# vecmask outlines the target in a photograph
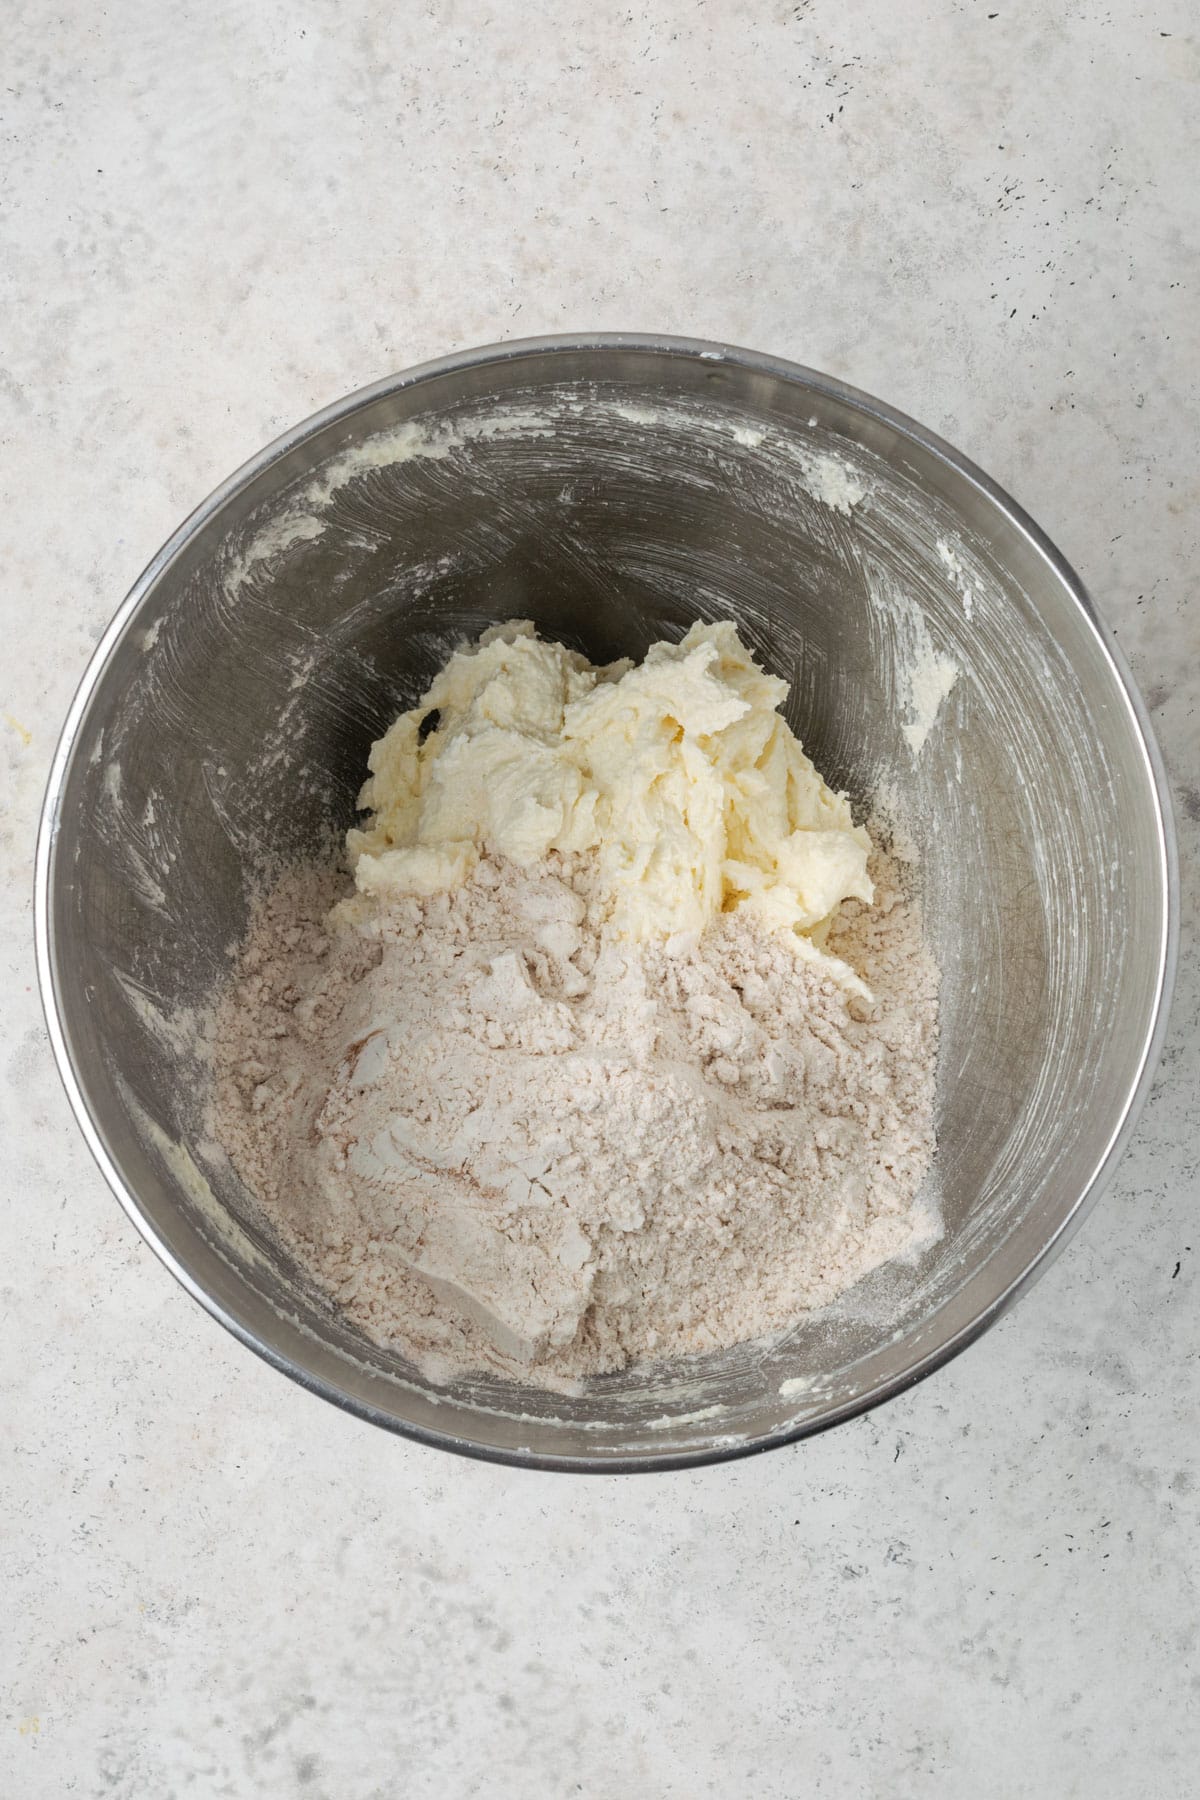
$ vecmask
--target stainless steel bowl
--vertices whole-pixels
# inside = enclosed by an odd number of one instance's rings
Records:
[[[39,964],[51,1037],[70,1099],[100,1167],[135,1224],[186,1288],[245,1343],[318,1394],[421,1441],[523,1465],[614,1472],[703,1462],[783,1443],[864,1410],[925,1375],[979,1334],[1032,1279],[1081,1220],[1114,1165],[1144,1094],[1164,1026],[1175,933],[1173,840],[1158,757],[1132,686],[1076,575],[1021,510],[957,452],[887,406],[801,367],[716,344],[613,336],[511,343],[432,363],[341,400],[258,454],[202,505],[152,560],[104,636],[71,709],[49,781],[36,873]],[[348,825],[369,742],[418,693],[454,642],[516,614],[604,659],[680,634],[695,617],[732,616],[762,660],[792,682],[791,719],[822,771],[864,805],[880,787],[922,855],[928,927],[943,970],[938,1137],[946,1236],[916,1267],[884,1269],[781,1341],[591,1384],[570,1398],[476,1377],[439,1389],[335,1316],[257,1225],[251,1203],[201,1139],[192,1025],[245,921],[249,878],[267,860],[318,847]],[[926,736],[913,658],[949,658],[959,674]]]

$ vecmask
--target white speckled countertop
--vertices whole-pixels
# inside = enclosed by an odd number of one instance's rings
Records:
[[[753,1796],[755,1800],[1191,1796],[1200,1744],[1200,1291],[1197,850],[1200,833],[1200,610],[1197,606],[1200,43],[1190,0],[862,0],[752,6],[672,0],[643,9],[471,0],[91,8],[9,0],[0,104],[0,439],[3,655],[0,659],[0,1176],[0,1520],[0,1794],[7,1800],[282,1797],[299,1800]],[[30,863],[39,793],[60,721],[89,651],[138,569],[196,500],[279,429],[348,389],[432,354],[508,335],[582,328],[662,330],[732,340],[816,365],[895,402],[972,454],[1034,512],[1092,587],[1146,694],[1175,785],[1184,867],[1184,956],[1172,1029],[1156,1089],[1114,1186],[1080,1237],[1015,1312],[958,1362],[898,1402],[819,1440],[731,1467],[635,1481],[542,1476],[461,1462],[385,1436],[306,1395],[245,1352],[186,1297],[137,1237],[93,1168],[60,1091],[41,1023],[31,958]]]

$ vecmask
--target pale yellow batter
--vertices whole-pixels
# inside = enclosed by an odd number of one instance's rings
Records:
[[[599,668],[559,644],[539,641],[531,623],[517,620],[484,634],[478,644],[453,655],[417,707],[403,715],[373,747],[360,804],[374,816],[347,839],[359,891],[366,895],[427,894],[459,886],[485,853],[531,868],[551,851],[596,853],[602,919],[616,936],[639,941],[701,933],[718,912],[749,906],[768,926],[792,932],[802,953],[816,956],[831,916],[845,898],[872,899],[866,831],[854,825],[848,801],[826,786],[777,709],[787,685],[757,668],[731,623],[695,626],[679,644],[655,643],[639,666],[623,662]]]

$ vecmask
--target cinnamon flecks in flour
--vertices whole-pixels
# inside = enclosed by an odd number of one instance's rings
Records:
[[[209,1125],[282,1244],[367,1336],[444,1372],[484,1366],[552,1385],[628,1365],[726,1346],[789,1326],[806,1309],[823,1306],[881,1262],[915,1249],[936,1227],[920,1198],[932,1160],[937,973],[922,944],[918,919],[885,855],[871,855],[874,901],[846,900],[814,958],[749,906],[719,913],[703,932],[633,941],[612,934],[596,904],[597,855],[551,851],[529,868],[483,851],[460,886],[330,910],[339,882],[329,871],[292,872],[262,897],[210,1030],[213,1080]],[[871,1000],[838,977],[835,957],[858,975]]]

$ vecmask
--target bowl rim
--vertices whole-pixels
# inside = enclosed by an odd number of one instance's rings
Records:
[[[196,506],[143,568],[94,649],[70,704],[49,769],[37,835],[34,882],[35,955],[42,1009],[57,1068],[77,1123],[104,1178],[135,1227],[184,1289],[238,1340],[305,1389],[366,1420],[418,1443],[513,1467],[574,1473],[625,1474],[690,1468],[736,1460],[796,1442],[872,1410],[943,1367],[994,1324],[1050,1265],[1094,1207],[1114,1172],[1145,1106],[1165,1038],[1178,958],[1179,920],[1178,850],[1166,770],[1147,712],[1111,628],[1105,628],[1081,579],[1041,528],[1007,492],[947,441],[896,408],[849,384],[791,360],[716,341],[680,336],[606,331],[541,335],[491,343],[428,360],[352,391],[291,426],[244,462]],[[353,1395],[294,1361],[209,1293],[158,1234],[107,1148],[63,1025],[52,917],[56,843],[63,791],[94,693],[144,599],[198,531],[273,464],[325,429],[378,401],[446,374],[553,354],[597,351],[643,352],[750,369],[828,397],[874,419],[933,455],[995,506],[1072,597],[1124,697],[1129,721],[1144,759],[1155,804],[1162,898],[1153,1004],[1133,1080],[1113,1126],[1074,1202],[1023,1270],[968,1322],[868,1391],[820,1416],[737,1442],[715,1440],[692,1449],[594,1457],[500,1448],[407,1422]]]

